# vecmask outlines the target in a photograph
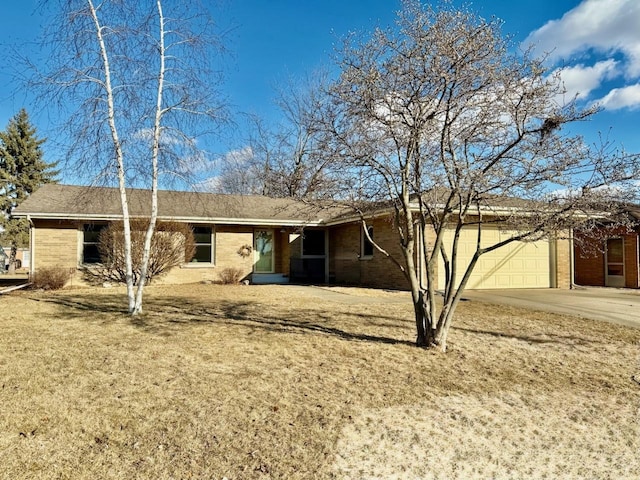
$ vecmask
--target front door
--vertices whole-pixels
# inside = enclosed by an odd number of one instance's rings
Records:
[[[611,238],[606,241],[605,264],[605,285],[609,287],[618,287],[620,288],[625,286],[624,257],[624,243],[623,238]]]
[[[255,254],[254,273],[274,273],[274,234],[273,230],[256,230],[254,233],[254,250]]]

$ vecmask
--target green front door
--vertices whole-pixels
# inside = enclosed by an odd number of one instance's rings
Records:
[[[274,273],[274,235],[273,230],[256,230],[254,233],[254,250],[255,254],[254,273]]]

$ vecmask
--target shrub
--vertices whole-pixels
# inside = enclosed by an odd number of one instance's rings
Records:
[[[239,283],[242,278],[242,271],[238,268],[224,268],[219,274],[220,279],[221,283],[226,284],[235,284]]]
[[[73,275],[74,269],[65,268],[58,266],[48,267],[39,269],[35,272],[32,281],[32,288],[47,290],[55,290],[63,288]]]
[[[195,252],[195,243],[192,228],[187,224],[175,222],[158,222],[152,238],[146,282],[150,283],[154,277],[160,276],[175,267],[188,262],[192,259]],[[100,232],[98,247],[102,264],[91,268],[91,274],[101,280],[105,281],[126,282],[126,268],[124,250],[124,230],[122,222],[113,222]],[[136,219],[130,221],[134,284],[138,284],[140,280],[141,267],[145,235],[148,224],[148,219]]]

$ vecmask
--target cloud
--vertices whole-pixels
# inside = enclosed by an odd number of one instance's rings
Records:
[[[525,45],[533,45],[537,53],[548,53],[550,61],[556,62],[590,50],[606,54],[622,53],[625,57],[626,76],[633,78],[640,76],[640,2],[636,0],[584,0],[578,6],[564,14],[561,19],[549,21],[545,25],[531,33],[524,42]]]
[[[219,193],[223,191],[221,178],[217,176],[213,176],[200,181],[193,186],[194,190],[199,192],[214,193]]]
[[[559,74],[566,91],[562,99],[570,100],[576,97],[579,99],[586,99],[592,91],[600,87],[603,81],[616,77],[619,73],[617,66],[619,63],[612,59],[599,62],[592,66],[587,66],[581,64],[556,70],[553,74]]]
[[[599,100],[596,103],[608,110],[617,110],[625,108],[636,109],[640,108],[640,83],[637,84],[613,89],[609,93]]]
[[[223,155],[219,160],[223,165],[227,164],[242,165],[248,164],[254,157],[254,152],[250,146],[245,146],[245,147],[238,149],[230,151]]]

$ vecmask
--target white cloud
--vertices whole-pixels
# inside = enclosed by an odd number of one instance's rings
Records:
[[[617,61],[610,59],[599,62],[592,66],[586,66],[581,64],[556,70],[554,73],[559,74],[566,91],[561,100],[572,100],[575,96],[579,99],[586,99],[592,91],[598,88],[604,80],[615,78],[618,74]]]
[[[218,193],[223,191],[221,178],[217,176],[213,176],[205,179],[199,182],[194,185],[194,189],[199,192],[214,193]]]
[[[632,78],[640,75],[640,0],[584,0],[578,6],[564,14],[561,19],[549,21],[543,26],[529,35],[524,43],[534,45],[538,53],[548,52],[551,60],[556,61],[569,58],[573,55],[592,49],[605,54],[621,53],[625,55],[626,74]]]
[[[596,102],[604,108],[608,110],[618,110],[624,108],[636,109],[640,108],[640,83],[637,84],[611,90],[608,94]]]
[[[239,149],[229,151],[218,160],[223,164],[230,164],[241,165],[248,164],[252,160],[254,156],[254,152],[250,146],[246,146]]]

